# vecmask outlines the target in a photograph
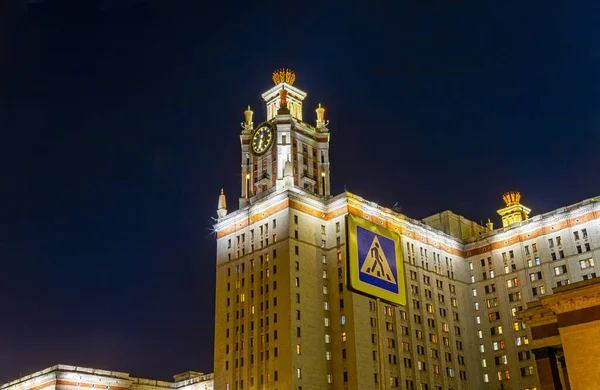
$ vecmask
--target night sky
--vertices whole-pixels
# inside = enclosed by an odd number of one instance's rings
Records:
[[[231,210],[236,208],[240,176],[239,133],[245,107],[251,104],[256,124],[267,115],[259,94],[272,87],[271,71],[284,66],[297,71],[296,85],[308,93],[303,112],[307,122],[315,124],[314,108],[321,102],[330,121],[333,193],[346,189],[388,207],[398,202],[406,215],[417,219],[448,209],[478,222],[491,217],[498,227],[502,192],[514,189],[522,191],[522,202],[537,214],[599,195],[600,131],[600,7],[596,0],[527,2],[437,1],[368,2],[369,8],[353,8],[346,2],[240,2],[184,0],[9,1],[11,8],[3,14],[0,33],[0,383],[59,363],[130,372],[134,376],[168,379],[174,374],[189,370],[212,371],[215,241],[211,228],[220,188],[224,186]]]

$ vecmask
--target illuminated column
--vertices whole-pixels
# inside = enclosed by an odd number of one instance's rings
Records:
[[[245,178],[245,198],[247,198],[249,197],[250,187],[250,173],[246,173]]]

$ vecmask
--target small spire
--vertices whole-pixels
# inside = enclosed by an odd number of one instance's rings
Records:
[[[326,124],[325,123],[325,118],[324,116],[325,112],[325,108],[322,107],[320,103],[319,102],[318,108],[315,110],[317,114],[317,126]]]
[[[244,125],[245,127],[246,128],[251,129],[253,124],[252,119],[253,121],[253,112],[250,108],[250,105],[248,105],[248,107],[246,111],[244,111],[245,121]]]
[[[222,187],[221,192],[221,193],[219,197],[218,204],[217,214],[219,218],[222,218],[227,215],[226,201],[226,197],[225,197],[223,188]]]

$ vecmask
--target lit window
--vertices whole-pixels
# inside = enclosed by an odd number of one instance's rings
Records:
[[[301,345],[299,344],[297,344],[296,349],[297,355],[301,355]]]

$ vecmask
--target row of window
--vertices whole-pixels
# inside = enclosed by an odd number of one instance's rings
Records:
[[[535,375],[534,367],[532,366],[529,366],[525,367],[521,367],[520,369],[520,373],[522,377],[526,377],[528,376]],[[498,381],[508,380],[512,379],[511,378],[510,370],[505,370],[501,371],[498,371],[497,374]],[[489,381],[489,376],[488,374],[484,374],[483,378],[484,382],[488,383]],[[536,388],[534,388],[530,390],[536,390]]]

